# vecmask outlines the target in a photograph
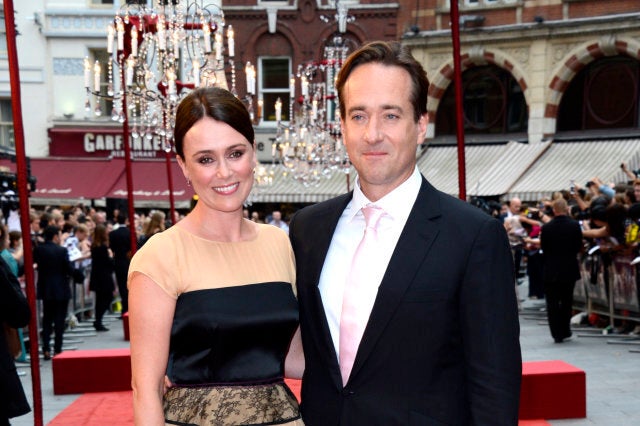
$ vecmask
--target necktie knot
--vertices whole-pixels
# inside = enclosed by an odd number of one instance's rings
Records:
[[[380,218],[385,214],[384,210],[377,206],[373,205],[367,205],[361,209],[364,216],[366,225],[366,229],[371,229],[376,230],[379,223]]]

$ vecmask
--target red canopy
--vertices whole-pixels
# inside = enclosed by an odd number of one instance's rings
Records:
[[[162,160],[133,160],[131,164],[132,170],[133,190],[134,202],[136,206],[141,207],[160,206],[169,202],[169,188],[166,162]],[[181,169],[175,160],[171,160],[171,168],[173,187],[173,191],[176,207],[181,208],[188,208],[191,200],[194,194],[192,188],[188,186]],[[119,178],[106,194],[106,198],[127,198],[126,175],[122,173]]]

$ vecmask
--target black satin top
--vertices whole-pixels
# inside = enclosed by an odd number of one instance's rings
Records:
[[[284,361],[293,335],[298,325],[298,305],[290,284],[282,282],[265,283],[192,291],[181,294],[177,299],[170,343],[170,354],[167,375],[175,385],[247,385],[274,382],[284,377]]]

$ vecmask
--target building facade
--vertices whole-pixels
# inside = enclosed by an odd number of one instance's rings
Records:
[[[640,2],[626,0],[460,0],[459,4],[465,138],[467,145],[504,143],[514,141],[539,146],[533,155],[545,161],[521,166],[519,181],[525,180],[537,167],[540,173],[559,175],[563,186],[554,188],[542,186],[529,197],[537,197],[543,192],[568,188],[570,179],[583,184],[597,172],[606,182],[626,180],[619,167],[622,160],[638,169],[638,151],[626,142],[640,136],[639,106]],[[455,144],[454,64],[449,0],[408,1],[399,16],[398,26],[402,39],[425,66],[430,83],[428,107],[430,122],[428,144],[432,146]],[[584,142],[567,150],[567,164],[575,163],[574,167],[563,166],[556,151],[561,142]],[[590,170],[587,156],[596,158],[602,166]],[[542,162],[557,166],[557,173],[549,166],[541,166]],[[510,192],[518,192],[516,183],[512,181]],[[467,185],[474,186],[479,182],[468,180]],[[485,172],[484,183],[492,179]],[[510,168],[508,164],[497,164],[504,169]],[[546,185],[559,185],[557,180]]]

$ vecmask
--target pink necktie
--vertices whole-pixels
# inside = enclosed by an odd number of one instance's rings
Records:
[[[356,250],[353,258],[349,275],[345,286],[340,323],[339,354],[339,361],[343,384],[345,385],[351,372],[358,348],[363,335],[370,312],[359,303],[359,297],[363,293],[362,289],[379,284],[373,282],[371,262],[374,261],[378,236],[377,235],[377,227],[379,220],[385,212],[377,206],[370,205],[362,208],[366,224],[364,235]]]

